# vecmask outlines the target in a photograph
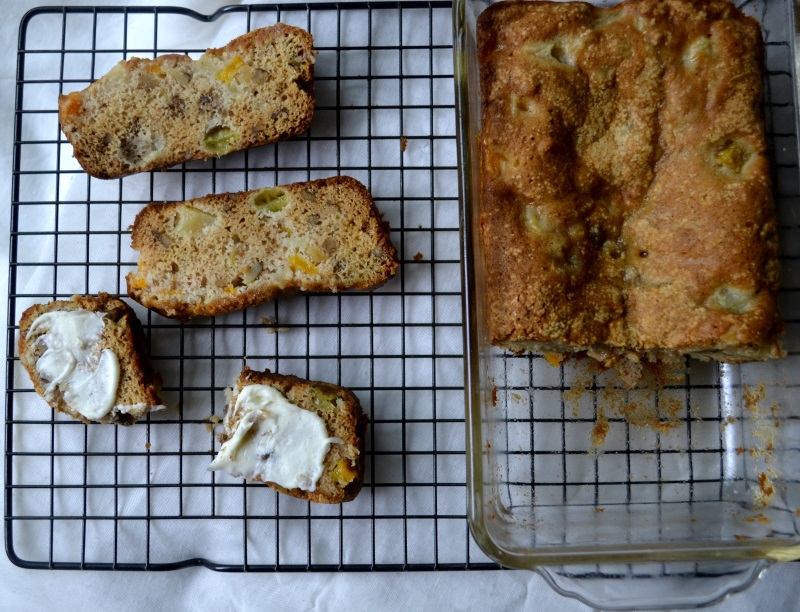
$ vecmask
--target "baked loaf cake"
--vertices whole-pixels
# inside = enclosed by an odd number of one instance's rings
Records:
[[[234,476],[265,483],[279,492],[317,503],[338,503],[353,500],[362,488],[364,440],[368,419],[363,413],[357,397],[347,389],[327,383],[309,381],[293,376],[254,371],[245,366],[230,391],[224,417],[224,432],[218,438],[222,446],[210,469],[223,470]],[[301,482],[301,486],[286,487],[268,480],[269,474],[286,483]]]
[[[146,351],[146,342],[141,326],[132,309],[122,301],[104,293],[97,296],[74,296],[69,300],[31,306],[23,313],[20,323],[18,350],[20,361],[27,371],[37,392],[56,410],[87,423],[92,421],[130,425],[148,412],[164,409],[158,394],[162,381],[152,365]]]
[[[373,288],[393,277],[398,265],[396,252],[389,239],[388,232],[366,188],[354,178],[341,176],[239,193],[212,195],[185,202],[147,205],[136,217],[132,232],[132,247],[140,252],[137,270],[127,275],[128,293],[133,299],[165,316],[184,319],[226,313],[299,291],[333,291]]]
[[[725,0],[629,0],[612,8],[597,8],[585,3],[501,2],[482,12],[477,23],[482,106],[482,180],[480,234],[488,282],[487,317],[491,343],[511,350],[563,354],[584,352],[607,366],[615,366],[623,379],[637,380],[643,362],[683,361],[683,355],[735,363],[783,356],[779,341],[782,325],[777,308],[779,273],[776,221],[771,194],[762,109],[763,47],[759,24]]]
[[[314,52],[312,35],[302,29],[279,23],[247,33],[219,49],[210,49],[196,61],[184,55],[165,55],[152,60],[136,58],[118,63],[110,72],[84,90],[59,96],[59,116],[64,133],[73,146],[75,157],[86,172],[98,178],[115,178],[138,172],[165,168],[188,160],[203,159],[289,138],[304,132],[312,119],[314,106],[313,77]]]

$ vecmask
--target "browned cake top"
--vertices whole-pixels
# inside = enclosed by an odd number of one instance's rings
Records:
[[[478,19],[478,40],[483,116],[481,235],[488,273],[488,320],[493,343],[535,342],[578,347],[606,346],[634,350],[718,351],[729,359],[781,353],[776,340],[781,327],[776,308],[778,281],[776,225],[771,197],[762,112],[762,46],[760,26],[725,0],[629,0],[611,9],[600,9],[584,3],[504,2],[491,6]]]

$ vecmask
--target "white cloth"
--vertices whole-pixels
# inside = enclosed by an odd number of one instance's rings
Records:
[[[556,594],[539,575],[531,572],[509,571],[393,573],[226,574],[198,568],[159,573],[147,572],[37,571],[15,568],[3,554],[0,559],[0,610],[83,610],[87,608],[124,610],[145,609],[164,610],[227,609],[244,610],[279,609],[332,610],[529,609],[586,610],[587,606]],[[0,199],[6,212],[0,217],[0,320],[6,320],[7,300],[8,223],[13,131],[17,33],[21,16],[29,7],[56,2],[6,2],[2,5],[4,16],[0,29],[0,144],[0,170],[6,174],[0,181]],[[786,564],[772,568],[751,588],[712,609],[725,610],[799,610],[797,585],[800,581],[800,564]],[[191,43],[199,48],[225,42],[237,34],[222,22],[201,27],[203,42]],[[190,2],[155,2],[155,4],[187,6],[207,14],[228,3],[224,0]],[[129,199],[149,198],[149,185],[132,180]],[[151,481],[170,477],[165,463],[151,462]],[[62,193],[80,194],[81,181],[68,178],[61,184]],[[47,287],[47,280],[31,269],[25,287]],[[32,198],[38,188],[46,199],[50,187],[32,182],[26,186],[26,198]],[[174,185],[156,185],[155,197],[174,198]],[[221,175],[216,186],[217,191],[241,189],[243,184],[230,183]],[[186,197],[202,195],[211,189],[202,183],[190,186]],[[460,317],[458,298],[454,299],[445,316]],[[196,554],[198,550],[186,533],[185,554]],[[179,32],[168,34],[172,45],[186,45]],[[92,221],[102,226],[105,212],[98,210],[92,212]],[[78,168],[68,155],[61,160],[63,168]],[[46,262],[51,242],[38,245]],[[134,30],[128,46],[149,45],[148,41],[136,41]],[[414,142],[410,143],[406,162],[414,163]],[[133,253],[123,248],[122,261],[134,261]],[[392,58],[376,56],[375,70]],[[117,278],[104,278],[98,269],[98,282],[117,283]],[[134,513],[141,500],[132,495],[129,502]],[[406,94],[406,102],[421,93],[411,88]],[[102,537],[96,551],[88,550],[87,555],[102,554]],[[228,372],[217,372],[220,381],[232,379]],[[143,440],[125,438],[122,443],[140,444]],[[414,548],[414,533],[409,534],[409,550]],[[82,283],[83,270],[75,274],[76,283]],[[304,173],[297,177],[285,176],[286,181],[306,178]],[[419,339],[408,337],[408,350]],[[444,340],[437,339],[437,350],[443,350]],[[50,33],[55,38],[60,46],[60,31]],[[132,207],[123,214],[134,215],[138,207]],[[407,126],[413,128],[414,117],[410,113]],[[62,219],[62,230],[69,225],[71,219]],[[71,0],[70,4],[94,4],[79,0]],[[326,340],[321,339],[320,350],[327,350]],[[431,350],[420,340],[422,353]],[[331,46],[333,41],[320,41],[321,46]],[[373,185],[380,196],[380,180]],[[34,248],[25,257],[38,256]],[[453,439],[454,449],[464,441]],[[384,95],[377,85],[373,94]],[[105,444],[93,438],[88,444]],[[454,512],[461,513],[463,506],[456,505]],[[130,1],[128,5],[154,3]],[[26,160],[37,160],[35,155],[27,155]],[[457,290],[457,267],[453,272]],[[91,188],[104,189],[101,182]],[[399,220],[389,219],[396,228]],[[97,74],[106,71],[98,65]]]

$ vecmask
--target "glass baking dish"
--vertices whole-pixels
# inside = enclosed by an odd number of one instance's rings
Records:
[[[458,0],[454,6],[454,47],[462,208],[469,519],[472,534],[485,553],[506,567],[536,569],[560,592],[602,608],[689,607],[709,604],[750,585],[770,563],[800,558],[800,270],[800,190],[798,186],[796,99],[794,72],[794,6],[789,0],[737,1],[737,5],[762,23],[766,47],[766,113],[776,202],[781,230],[782,312],[786,325],[785,345],[790,355],[778,362],[736,365],[689,361],[683,382],[625,391],[611,374],[594,369],[585,359],[552,366],[540,355],[514,355],[489,346],[484,316],[485,274],[478,233],[480,97],[476,47],[476,18],[491,3],[484,0]]]

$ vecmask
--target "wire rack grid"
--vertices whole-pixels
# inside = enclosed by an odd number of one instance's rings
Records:
[[[495,568],[470,539],[466,521],[459,235],[450,2],[431,2],[229,6],[210,16],[172,7],[53,7],[34,9],[21,20],[18,55],[11,221],[5,453],[5,539],[9,558],[21,567],[61,569],[171,569],[194,564],[225,571],[440,569]],[[166,383],[163,396],[168,408],[128,428],[83,424],[53,413],[34,391],[15,353],[18,317],[30,304],[102,291],[124,296],[124,275],[136,266],[128,229],[136,213],[149,201],[175,200],[330,176],[345,173],[365,182],[388,222],[401,259],[401,272],[389,283],[374,293],[301,295],[220,317],[180,325],[133,304],[148,334],[151,354]],[[175,168],[106,182],[83,174],[58,126],[57,94],[81,89],[125,58],[184,52],[193,57],[242,33],[279,21],[305,27],[315,36],[317,108],[310,131],[298,139]],[[223,414],[224,391],[244,365],[350,386],[370,416],[364,490],[354,502],[335,506],[317,506],[206,470],[216,447],[214,421]]]

